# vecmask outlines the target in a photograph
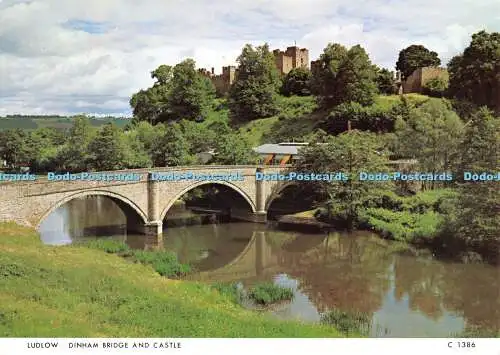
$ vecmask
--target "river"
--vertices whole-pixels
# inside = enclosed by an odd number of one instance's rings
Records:
[[[367,232],[312,234],[277,230],[272,224],[264,225],[235,222],[174,227],[171,222],[187,211],[173,211],[168,215],[162,240],[148,240],[143,236],[126,234],[125,215],[113,201],[102,196],[72,200],[49,215],[40,228],[41,239],[48,244],[65,244],[98,236],[122,240],[135,248],[146,248],[159,243],[166,249],[176,252],[181,262],[190,262],[198,272],[188,278],[204,282],[225,281],[240,281],[246,288],[260,281],[271,281],[293,288],[295,295],[293,301],[272,308],[269,312],[280,319],[297,319],[308,322],[318,322],[322,313],[334,308],[346,311],[358,311],[369,315],[372,320],[372,336],[384,337],[446,337],[473,328],[488,332],[500,330],[500,268],[481,264],[460,264],[434,260],[431,255],[420,256],[406,251],[399,244],[384,240]]]

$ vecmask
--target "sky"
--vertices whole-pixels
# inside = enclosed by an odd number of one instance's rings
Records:
[[[310,60],[316,59],[329,42],[340,43],[348,47],[359,44],[365,47],[373,63],[393,70],[400,50],[412,44],[421,44],[438,53],[444,66],[452,56],[461,52],[470,42],[470,35],[485,28],[488,32],[500,31],[500,0],[209,0],[30,0],[0,0],[0,116],[11,114],[75,114],[130,115],[129,99],[134,92],[152,85],[150,72],[162,64],[174,65],[186,58],[194,58],[198,67],[213,68],[219,74],[223,65],[234,65],[244,43],[258,45],[268,42],[271,48],[283,49],[294,44],[309,49]]]

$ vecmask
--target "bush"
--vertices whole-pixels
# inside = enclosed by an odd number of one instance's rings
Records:
[[[364,210],[360,218],[364,225],[379,233],[384,237],[400,241],[411,242],[422,242],[433,238],[438,235],[440,227],[445,217],[433,211],[428,211],[422,214],[405,211],[392,211],[381,208],[369,208]]]
[[[241,303],[243,299],[243,293],[238,283],[233,282],[229,283],[223,282],[218,282],[210,286],[214,289],[217,290],[220,294],[225,295],[229,297],[233,303],[240,304],[242,304]]]
[[[257,285],[250,289],[249,294],[248,293],[250,299],[254,300],[257,304],[266,305],[286,300],[292,300],[294,296],[293,290],[291,289],[276,285],[272,283],[265,283]]]
[[[143,264],[151,265],[154,269],[157,272],[161,275],[167,277],[179,277],[184,275],[190,272],[191,268],[189,265],[180,263],[177,258],[176,254],[174,252],[166,251],[148,251],[138,250],[134,252],[134,256],[135,260]]]
[[[97,239],[89,241],[82,243],[86,246],[92,249],[96,249],[101,250],[107,253],[114,254],[121,254],[125,253],[130,252],[130,247],[126,243],[119,241],[111,239]]]
[[[327,118],[322,121],[319,125],[320,128],[331,134],[339,134],[347,130],[349,120],[351,123],[351,128],[361,130],[375,132],[394,132],[395,114],[393,113],[394,107],[389,108],[377,105],[363,106],[355,102],[350,102],[341,104],[334,108],[330,113]]]

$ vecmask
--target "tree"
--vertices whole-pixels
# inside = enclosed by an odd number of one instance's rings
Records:
[[[369,105],[373,103],[374,97],[377,92],[377,87],[375,82],[376,74],[367,54],[361,46],[357,45],[348,50],[343,46],[339,44],[329,44],[324,50],[317,63],[313,66],[311,83],[313,92],[318,96],[322,105],[326,107],[331,107],[341,103],[353,101],[365,105]]]
[[[445,101],[430,100],[416,108],[410,108],[407,118],[399,118],[396,122],[396,134],[398,147],[397,155],[408,157],[418,159],[420,168],[425,172],[436,173],[456,171],[459,161],[459,149],[463,133],[464,123]]]
[[[182,119],[197,120],[203,120],[206,116],[211,108],[215,97],[215,89],[211,81],[196,70],[194,60],[187,59],[173,67],[165,65],[161,65],[151,73],[151,78],[155,80],[153,86],[145,90],[141,90],[133,95],[129,103],[133,109],[134,121],[145,121],[154,124],[170,121],[177,121]]]
[[[254,48],[250,45],[246,45],[238,58],[238,68],[236,79],[229,92],[229,99],[228,104],[231,114],[231,118],[235,121],[245,121],[272,116],[277,112],[277,94],[281,81],[278,72],[276,68],[273,54],[269,51],[269,46],[267,44]]]
[[[78,116],[74,118],[73,126],[70,130],[67,142],[61,149],[58,154],[56,159],[60,164],[61,169],[73,172],[86,171],[89,157],[88,150],[88,146],[95,134],[95,130],[91,125],[90,120],[85,116]]]
[[[167,120],[166,119],[165,115],[167,111],[169,94],[170,93],[173,71],[171,66],[161,65],[159,67],[151,72],[151,78],[155,80],[153,87],[138,92],[132,95],[130,102],[130,104],[133,109],[134,121],[146,121],[153,124]]]
[[[190,149],[190,154],[195,154],[207,151],[214,147],[214,142],[220,138],[216,136],[215,132],[209,129],[206,125],[196,122],[184,120],[180,122],[180,123],[183,134],[187,141],[189,145]]]
[[[4,131],[0,131],[0,159],[5,161],[8,169],[16,171],[20,169],[23,166],[28,166],[32,158],[32,151],[28,146],[29,134],[20,129],[11,129]]]
[[[177,123],[165,124],[164,134],[154,141],[152,149],[154,166],[173,166],[188,165],[194,161],[194,159],[189,153],[189,145],[185,137],[183,136],[181,126]]]
[[[311,94],[310,89],[310,83],[311,73],[308,69],[301,67],[295,68],[286,74],[283,80],[283,84],[281,89],[281,93],[286,96],[290,96],[294,95],[301,96],[307,96]]]
[[[195,67],[195,61],[191,59],[187,59],[173,67],[173,75],[171,81],[171,87],[168,99],[168,109],[171,120],[179,121],[184,119],[200,121],[204,120],[213,104],[215,96],[215,88],[209,79],[200,74]]]
[[[319,190],[328,197],[328,217],[338,223],[343,223],[349,229],[354,227],[358,221],[361,210],[368,205],[373,198],[375,192],[390,186],[390,182],[374,181],[361,181],[359,177],[361,172],[388,172],[388,158],[383,146],[384,142],[376,134],[358,131],[354,130],[329,138],[326,144],[316,145],[309,145],[301,150],[301,158],[296,164],[296,171],[324,174],[326,172],[344,172],[349,179],[340,181],[322,181],[317,183]]]
[[[102,127],[96,136],[92,140],[89,145],[88,150],[89,156],[87,160],[90,168],[98,170],[117,170],[127,168],[127,160],[126,162],[128,146],[125,143],[122,131],[115,125],[110,123],[109,123]]]
[[[148,153],[152,156],[153,150],[154,142],[164,135],[164,130],[165,126],[160,124],[155,126],[151,125],[150,123],[145,121],[137,122],[130,131],[130,135],[139,141]]]
[[[482,31],[472,35],[471,42],[461,55],[456,56],[449,61],[448,65],[448,69],[450,77],[449,81],[449,91],[451,95],[458,99],[472,102],[478,106],[485,105],[500,114],[500,32],[489,33]]]
[[[500,255],[500,189],[498,181],[462,181],[457,209],[457,216],[454,222],[454,236],[464,243],[467,247],[480,252],[489,259],[497,262]],[[500,170],[500,117],[494,117],[491,112],[483,106],[474,116],[467,127],[462,146],[462,162],[461,171],[479,174],[483,172],[496,173]]]
[[[257,158],[256,154],[253,152],[252,147],[249,142],[238,134],[233,133],[220,136],[216,141],[215,154],[214,162],[225,165],[235,165],[254,164]]]
[[[25,143],[28,149],[32,152],[30,162],[31,169],[37,172],[57,170],[58,166],[57,156],[65,142],[65,138],[63,133],[55,128],[42,127],[30,132],[28,141]]]
[[[410,45],[410,46],[400,51],[398,59],[396,63],[396,69],[401,71],[402,77],[404,79],[408,78],[416,69],[429,66],[439,66],[441,62],[436,52],[428,50],[427,48],[422,45]]]
[[[380,68],[376,67],[376,82],[378,90],[382,94],[390,95],[395,94],[397,89],[394,76],[392,72],[385,68]]]

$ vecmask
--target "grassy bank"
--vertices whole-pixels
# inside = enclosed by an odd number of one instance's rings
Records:
[[[7,337],[208,337],[335,337],[341,334],[331,327],[278,321],[243,309],[232,302],[229,296],[222,294],[208,285],[190,282],[169,280],[156,273],[151,266],[133,263],[119,256],[83,246],[66,246],[54,247],[42,245],[36,232],[10,223],[0,223],[0,336]]]

